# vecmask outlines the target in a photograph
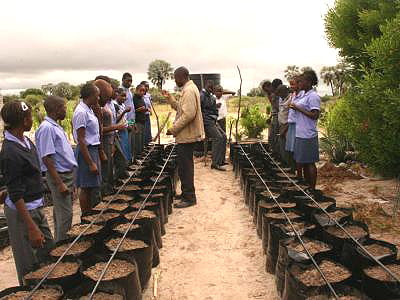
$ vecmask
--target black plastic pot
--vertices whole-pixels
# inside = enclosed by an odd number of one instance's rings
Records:
[[[341,255],[341,259],[344,265],[353,271],[354,275],[361,276],[362,270],[363,269],[369,266],[373,266],[377,264],[373,259],[358,246],[352,241],[349,240],[344,243]],[[388,254],[375,257],[379,261],[384,264],[388,264],[396,262],[397,257],[397,249],[396,245],[383,241],[367,238],[359,241],[362,246],[378,245],[383,247],[388,250]]]
[[[305,251],[296,251],[292,249],[301,244],[297,238],[289,238],[287,239],[280,240],[279,245],[279,253],[276,265],[275,278],[278,293],[280,297],[282,297],[285,285],[285,276],[286,270],[288,266],[291,262],[308,263],[310,259]],[[308,237],[302,237],[303,242],[306,243],[311,241],[319,243],[326,245],[329,249],[315,253],[311,253],[313,257],[317,257],[324,254],[329,253],[333,248],[333,247],[322,242],[317,240],[306,238]]]
[[[333,245],[335,249],[338,253],[341,253],[342,251],[343,246],[345,242],[350,240],[350,238],[336,225],[332,225],[334,226],[327,226],[322,229],[322,232],[321,239],[327,243]],[[370,237],[369,236],[369,232],[368,227],[365,223],[354,221],[350,221],[342,225],[345,229],[350,226],[355,226],[360,227],[366,232],[360,237],[358,237],[358,241],[359,240]],[[338,232],[340,232],[343,236],[344,237],[340,237],[336,235],[331,234],[329,230],[336,228],[337,228]]]
[[[45,284],[50,285],[61,286],[64,291],[66,291],[72,288],[78,284],[80,283],[81,277],[79,270],[81,263],[81,262],[75,259],[69,259],[65,258],[61,261],[64,262],[70,262],[78,264],[79,266],[76,272],[70,275],[65,276],[57,278],[51,278],[51,273],[49,276],[50,278],[47,278],[44,282]],[[26,278],[27,274],[24,278],[26,285],[33,285],[33,286],[39,283],[42,279],[43,278]],[[37,270],[45,266],[46,265],[41,265]]]
[[[313,220],[322,227],[335,225],[336,224],[333,219],[334,219],[340,224],[342,224],[353,220],[352,215],[352,211],[354,210],[347,208],[339,208],[335,207],[337,208],[328,208],[326,212],[331,213],[331,217],[328,216],[323,212],[322,211],[314,213],[312,217]],[[334,217],[336,213],[340,213],[342,216],[338,217]]]
[[[282,213],[280,209],[276,209],[278,210],[271,211],[267,213],[275,213],[280,214],[280,217],[269,216],[268,214],[263,214],[262,217],[262,243],[264,251],[264,253],[267,253],[269,236],[270,231],[269,228],[269,224],[276,221],[277,222],[286,223],[286,218]],[[290,219],[294,221],[297,220],[302,220],[303,218],[299,213],[299,216],[297,216],[290,218]],[[292,209],[285,209],[285,212],[291,212],[298,213],[296,210]]]
[[[11,287],[4,290],[0,292],[0,299],[2,299],[5,297],[10,296],[15,293],[23,291],[30,291],[34,288],[33,287],[27,286],[19,286],[15,287]],[[51,300],[55,300],[62,299],[63,297],[63,291],[61,287],[62,286],[52,285],[42,285],[38,290],[38,291],[49,288],[58,290],[60,293],[60,297],[51,299]],[[33,300],[37,300],[44,299],[36,293],[34,293],[31,299]]]
[[[285,286],[284,293],[282,299],[287,300],[304,300],[310,297],[317,295],[325,295],[330,296],[330,292],[325,282],[323,285],[317,286],[307,286],[297,278],[295,274],[309,270],[313,269],[316,270],[315,266],[311,263],[305,263],[291,262],[288,266],[285,277]],[[353,280],[350,270],[349,275],[337,282],[333,282],[327,277],[335,291],[341,286],[352,286],[354,283],[354,278]],[[322,255],[315,258],[315,260],[319,266],[323,260],[328,260],[340,265],[334,257],[330,255]],[[346,269],[343,265],[342,267]]]
[[[156,240],[155,239],[153,230],[151,224],[145,225],[133,224],[130,231],[127,233],[127,237],[134,239],[142,240],[143,241],[152,247],[153,258],[152,259],[152,267],[156,267],[158,266],[160,262],[159,251]],[[122,237],[124,233],[115,229],[120,224],[116,224],[113,229],[113,233],[117,236]],[[129,222],[127,221],[123,223],[120,223],[122,224],[128,224]],[[133,227],[135,226],[139,226],[139,228],[135,228]]]
[[[285,239],[295,236],[295,232],[292,229],[290,225],[288,225],[286,221],[282,222],[281,220],[275,221],[269,224],[269,231],[268,246],[266,256],[266,271],[271,274],[274,274],[276,269],[276,263],[278,258],[279,250],[279,241]],[[302,229],[296,229],[300,236],[304,235],[306,232],[310,232],[315,229],[315,225],[302,220],[296,220],[292,222],[294,226],[301,225]]]
[[[112,291],[115,293],[124,295],[124,299],[141,300],[142,298],[142,290],[138,274],[138,269],[136,264],[132,264],[130,261],[122,260],[125,263],[130,265],[133,271],[126,275],[114,279],[108,280],[102,280],[99,285],[99,290],[105,290]],[[82,273],[85,279],[92,285],[96,284],[97,280],[94,280],[83,274],[87,269],[99,262],[107,262],[107,259],[101,259],[103,260],[93,261],[89,267],[82,270]],[[113,261],[116,262],[117,258]]]
[[[77,242],[73,247],[77,244],[84,242],[90,243],[90,247],[85,250],[79,253],[72,254],[68,253],[64,256],[67,259],[72,259],[70,260],[77,259],[84,260],[91,256],[93,254],[94,250],[94,242],[92,239],[82,238],[77,241]],[[56,243],[55,247],[53,249],[49,254],[52,260],[55,262],[62,255],[56,255],[52,254],[52,251],[58,247],[59,247],[63,245],[70,245],[71,243],[74,239],[69,239],[61,241],[60,241]]]
[[[129,261],[133,264],[136,262],[138,269],[140,282],[143,290],[146,286],[151,276],[152,262],[153,255],[152,250],[151,244],[146,244],[146,247],[142,248],[135,249],[129,250],[122,250],[121,247],[116,256],[116,258],[125,260]],[[104,243],[107,245],[107,242],[112,239],[116,239],[120,240],[122,238],[118,235],[114,235]],[[112,254],[114,250],[106,246],[110,255]],[[130,239],[129,237],[124,240]]]
[[[374,278],[369,276],[365,271],[369,268],[365,268],[362,272],[362,286],[367,294],[371,299],[400,299],[400,283],[394,280],[380,279]],[[400,264],[399,260],[393,263],[398,265]],[[378,266],[373,266],[376,268],[381,268]],[[400,277],[398,274],[397,272],[397,276]]]

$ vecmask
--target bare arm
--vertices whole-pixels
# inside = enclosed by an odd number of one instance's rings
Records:
[[[33,220],[29,212],[26,207],[25,203],[23,199],[21,199],[16,202],[15,203],[16,208],[19,215],[22,219],[26,226],[28,230],[28,233],[29,239],[31,243],[34,248],[43,247],[44,241],[44,236],[36,224]]]
[[[316,109],[310,110],[312,111],[307,111],[300,107],[295,104],[292,103],[288,106],[291,108],[300,112],[310,118],[314,120],[317,120],[319,118],[320,112],[320,111]]]
[[[53,179],[58,189],[61,194],[67,194],[70,192],[68,188],[64,183],[58,173],[55,167],[54,161],[50,154],[49,155],[42,158],[43,162],[47,169],[50,175]]]

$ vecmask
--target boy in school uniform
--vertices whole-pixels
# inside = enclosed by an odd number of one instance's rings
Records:
[[[55,96],[50,96],[45,99],[44,105],[47,115],[36,132],[35,137],[36,144],[39,156],[41,160],[41,168],[42,172],[46,172],[46,177],[53,201],[53,213],[55,238],[56,242],[67,238],[67,233],[71,227],[73,214],[72,205],[72,196],[74,185],[74,178],[73,173],[77,165],[72,148],[63,129],[57,122],[65,119],[66,113],[66,104],[63,98]]]
[[[128,164],[131,160],[131,153],[128,132],[128,125],[126,115],[131,109],[131,107],[125,107],[124,103],[126,100],[126,95],[125,91],[121,88],[116,90],[116,95],[115,99],[113,103],[116,119],[116,123],[123,125],[121,129],[120,128],[116,134],[116,137],[119,143],[118,148],[114,155],[115,169],[115,177],[117,180],[126,178],[130,175],[127,170]]]
[[[52,235],[45,215],[43,209],[43,185],[40,164],[35,146],[24,134],[25,131],[30,131],[33,123],[31,109],[26,103],[19,101],[13,101],[5,104],[1,111],[1,116],[5,124],[5,130],[3,143],[0,156],[0,165],[2,174],[3,174],[8,195],[5,198],[4,210],[7,220],[9,236],[19,281],[20,285],[24,284],[24,275],[32,271],[36,264],[44,261],[49,251],[54,244]]]
[[[142,153],[144,148],[144,139],[145,131],[144,133],[146,118],[146,112],[148,111],[144,100],[144,96],[146,92],[146,89],[144,85],[139,84],[136,88],[135,93],[133,97],[133,101],[135,109],[135,119],[136,131],[134,136],[135,140],[135,153],[136,157]]]

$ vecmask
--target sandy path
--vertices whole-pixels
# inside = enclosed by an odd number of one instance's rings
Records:
[[[198,205],[186,209],[174,210],[167,225],[167,233],[163,239],[164,247],[161,252],[161,265],[154,271],[160,273],[160,278],[158,282],[158,299],[277,299],[274,278],[264,271],[264,259],[260,240],[256,237],[255,228],[246,208],[241,200],[241,194],[238,182],[231,171],[225,172],[212,171],[201,163],[197,161],[195,175],[198,201]],[[145,296],[145,299],[152,299],[152,282]]]
[[[163,238],[164,247],[161,251],[161,265],[153,270],[153,274],[159,273],[160,277],[158,281],[158,299],[167,300],[202,299],[277,299],[274,281],[274,277],[264,272],[264,258],[262,252],[261,242],[256,236],[255,228],[245,206],[241,199],[241,192],[238,182],[231,171],[225,172],[212,171],[201,162],[196,162],[196,183],[198,199],[198,206],[180,210],[175,209],[167,225],[167,233]],[[0,254],[0,267],[2,274],[0,278],[0,290],[17,284],[14,264],[10,247],[6,247]],[[144,295],[145,300],[153,299],[153,276]],[[79,212],[79,205],[75,202],[74,211],[74,223],[78,222]],[[52,223],[51,208],[46,208],[49,222]]]

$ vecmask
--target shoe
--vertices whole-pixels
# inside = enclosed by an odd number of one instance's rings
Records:
[[[196,205],[196,202],[194,201],[186,201],[182,200],[178,203],[174,204],[174,208],[185,208]]]
[[[211,169],[214,169],[220,171],[226,171],[226,169],[221,166],[215,165],[211,165]]]
[[[175,194],[174,199],[179,200],[183,199],[182,198],[182,194],[178,194],[180,195],[176,195]]]
[[[224,162],[220,165],[223,166],[229,165],[229,163],[225,162]]]

